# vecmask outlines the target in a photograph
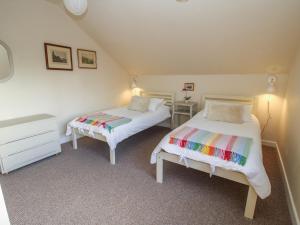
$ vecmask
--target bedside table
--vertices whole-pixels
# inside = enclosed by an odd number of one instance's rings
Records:
[[[172,122],[171,127],[174,128],[175,116],[178,115],[182,115],[189,116],[189,118],[190,120],[197,111],[198,102],[197,104],[197,102],[189,101],[190,102],[180,101],[175,101],[173,105],[172,106]]]

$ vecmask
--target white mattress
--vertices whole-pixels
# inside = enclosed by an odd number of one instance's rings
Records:
[[[181,126],[188,126],[224,134],[241,136],[245,137],[249,137],[253,139],[253,143],[245,166],[241,166],[235,163],[223,160],[216,157],[206,155],[199,152],[180,148],[179,146],[168,143],[170,134],[165,136],[154,150],[151,156],[151,163],[156,163],[156,155],[162,149],[169,153],[175,154],[181,156],[181,157],[203,162],[210,164],[212,168],[219,167],[234,171],[238,171],[245,174],[250,184],[252,185],[259,197],[263,199],[269,196],[271,192],[271,187],[270,182],[265,170],[262,159],[262,152],[259,122],[253,114],[251,122],[246,122],[242,124],[237,124],[215,121],[209,121],[203,117],[203,111],[197,114],[190,120]]]
[[[127,107],[121,107],[103,111],[108,114],[113,115],[120,116],[132,119],[129,123],[120,126],[113,129],[110,134],[107,130],[101,127],[97,127],[89,125],[85,125],[85,129],[90,130],[90,134],[99,133],[106,137],[107,142],[111,150],[112,149],[116,149],[118,143],[131,136],[137,133],[153,126],[171,117],[169,107],[165,106],[161,106],[157,111],[153,112],[146,112],[144,113],[136,111],[128,110]],[[71,129],[72,123],[74,123],[77,118],[76,118],[68,124],[67,135],[70,135],[72,131]]]

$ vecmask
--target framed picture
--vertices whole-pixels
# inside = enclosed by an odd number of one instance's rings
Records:
[[[67,70],[72,71],[73,69],[72,56],[72,51],[71,47],[47,43],[44,43],[45,53],[46,65],[47,69],[52,70]]]
[[[194,91],[194,83],[184,83],[184,89],[187,91]]]
[[[78,61],[78,67],[81,68],[93,69],[97,69],[97,60],[96,51],[81,49],[77,49]]]

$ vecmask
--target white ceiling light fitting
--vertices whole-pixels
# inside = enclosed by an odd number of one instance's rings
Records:
[[[71,13],[77,16],[84,14],[87,9],[87,0],[63,0],[65,8]]]
[[[190,1],[188,0],[176,0],[176,2],[184,3]]]

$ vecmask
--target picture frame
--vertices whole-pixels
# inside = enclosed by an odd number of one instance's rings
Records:
[[[83,49],[77,49],[78,64],[78,68],[91,69],[97,69],[97,56],[96,51]]]
[[[72,71],[73,69],[72,52],[72,48],[67,46],[60,45],[49,43],[44,43],[45,56],[46,64],[46,68],[49,70],[61,70]]]
[[[184,90],[189,91],[194,91],[194,83],[184,83]]]

